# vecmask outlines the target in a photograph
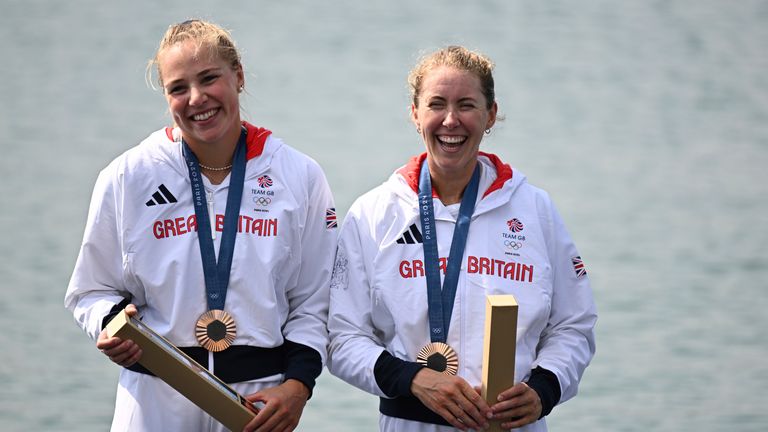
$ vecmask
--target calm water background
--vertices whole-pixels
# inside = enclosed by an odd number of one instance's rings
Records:
[[[200,15],[230,28],[242,50],[247,74],[245,116],[317,159],[326,170],[342,217],[356,196],[375,186],[422,146],[408,118],[405,76],[420,52],[455,42],[479,49],[495,60],[499,106],[506,118],[483,143],[483,150],[497,153],[553,195],[587,263],[599,309],[598,354],[586,373],[578,396],[555,410],[549,421],[552,431],[768,431],[768,252],[768,19],[768,2],[752,0],[595,1],[341,1],[113,2],[0,1],[0,175],[4,192],[0,216],[0,430],[103,431],[110,423],[118,370],[93,347],[61,304],[83,231],[91,189],[98,171],[117,155],[169,121],[162,96],[144,83],[144,66],[168,24]],[[298,430],[349,431],[376,430],[376,399],[326,374],[321,377]]]

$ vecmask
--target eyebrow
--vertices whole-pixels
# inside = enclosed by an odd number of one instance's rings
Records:
[[[201,77],[206,75],[212,72],[217,72],[221,70],[223,68],[216,66],[215,66],[203,70],[196,74],[196,77]],[[182,82],[186,81],[183,79],[178,79],[171,81],[166,84],[165,87],[171,87],[181,82]]]
[[[447,98],[444,97],[439,95],[432,95],[426,98],[427,101],[439,100],[440,101],[447,101]],[[468,97],[463,97],[458,99],[457,103],[466,102],[477,102],[477,98],[466,96]]]

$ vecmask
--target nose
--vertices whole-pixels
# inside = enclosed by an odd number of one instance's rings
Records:
[[[190,97],[189,104],[192,106],[198,106],[205,102],[207,96],[203,90],[196,86],[192,86],[190,90]]]
[[[444,126],[450,129],[454,128],[460,125],[460,121],[457,114],[452,110],[448,110],[442,123],[443,125]]]

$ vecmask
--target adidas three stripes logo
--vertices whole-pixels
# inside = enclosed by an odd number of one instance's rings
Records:
[[[158,188],[158,190],[152,194],[152,198],[145,203],[146,207],[163,204],[173,203],[177,202],[176,197],[168,190],[164,184],[161,184]]]
[[[416,224],[412,224],[409,229],[404,232],[401,237],[396,240],[396,243],[401,244],[412,244],[423,243],[422,236]]]

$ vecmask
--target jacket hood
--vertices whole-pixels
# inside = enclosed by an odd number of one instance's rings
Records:
[[[247,150],[246,157],[247,162],[258,157],[259,171],[263,171],[268,167],[272,157],[277,150],[282,146],[282,142],[277,139],[269,139],[272,133],[271,131],[265,128],[255,126],[243,120],[242,125],[247,130],[246,145]],[[166,158],[168,163],[177,168],[180,173],[187,173],[187,168],[184,162],[184,158],[181,151],[181,143],[182,137],[180,128],[176,127],[166,127],[162,132],[165,136],[160,146],[164,151],[160,153]],[[253,169],[248,169],[246,174],[253,173]],[[250,165],[254,165],[252,161]]]
[[[246,128],[247,132],[246,142],[247,148],[246,161],[258,156],[260,156],[263,152],[267,138],[273,133],[269,130],[261,127],[257,127],[243,120],[242,125]],[[171,142],[181,142],[182,137],[180,128],[176,127],[175,128],[167,127],[165,129],[166,135]]]
[[[492,180],[479,197],[479,201],[489,199],[503,190],[510,194],[521,184],[525,181],[525,176],[518,171],[513,172],[511,167],[494,154],[479,151],[478,162],[482,164],[483,170],[491,176]],[[395,188],[397,193],[407,200],[417,200],[420,173],[423,162],[427,156],[426,152],[413,157],[393,174],[390,180],[395,180],[403,186]],[[435,190],[432,190],[433,197],[439,198]]]

